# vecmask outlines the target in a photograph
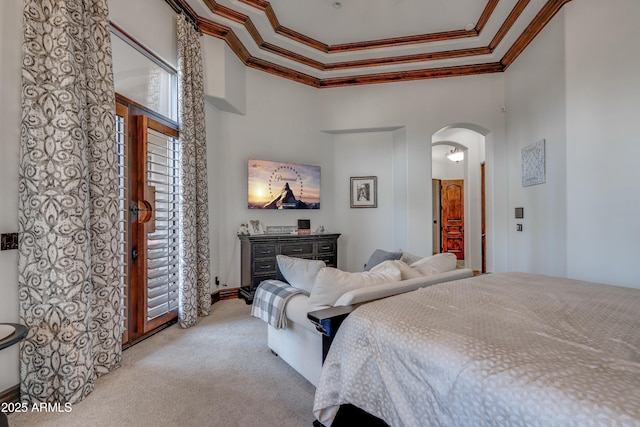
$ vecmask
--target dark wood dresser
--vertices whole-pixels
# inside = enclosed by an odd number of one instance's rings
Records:
[[[241,284],[239,296],[246,300],[247,304],[252,303],[255,290],[263,280],[272,279],[284,280],[278,268],[276,259],[276,255],[285,255],[293,257],[325,261],[328,267],[337,267],[337,256],[338,252],[337,241],[340,234],[328,234],[292,235],[238,235],[241,242]]]

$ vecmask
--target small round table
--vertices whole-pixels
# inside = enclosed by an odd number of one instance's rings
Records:
[[[10,335],[1,340],[0,341],[0,350],[6,348],[15,344],[19,342],[26,337],[28,331],[27,327],[21,324],[9,323],[0,323],[0,325],[6,325],[14,327],[15,331]]]
[[[9,323],[0,323],[0,325],[6,325],[14,327],[15,331],[10,335],[0,340],[0,350],[4,349],[17,343],[24,339],[26,337],[28,330],[26,326],[21,324]],[[8,426],[8,420],[7,416],[4,412],[0,412],[0,427]]]

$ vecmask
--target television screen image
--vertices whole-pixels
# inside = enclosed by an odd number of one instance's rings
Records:
[[[320,209],[320,167],[316,166],[263,160],[248,159],[248,209]]]

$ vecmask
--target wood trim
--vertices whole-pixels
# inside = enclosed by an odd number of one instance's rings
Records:
[[[500,0],[489,0],[476,24],[475,29],[479,35],[484,28],[486,24],[492,15]]]
[[[355,76],[350,76],[338,78],[324,79],[320,81],[320,87],[325,88],[371,84],[385,83],[449,77],[454,77],[492,73],[504,71],[501,63],[489,63],[477,65],[448,67],[430,69],[395,72]]]
[[[565,4],[572,0],[549,0],[535,18],[499,62],[483,64],[370,74],[322,79],[252,56],[231,28],[207,19],[198,17],[197,24],[204,34],[223,39],[246,66],[314,87],[323,88],[460,76],[501,72],[507,68],[559,10]],[[491,54],[527,6],[530,0],[519,0],[488,46],[475,48],[443,51],[419,54],[330,63],[322,63],[264,41],[253,25],[249,17],[226,7],[218,5],[214,0],[203,0],[213,13],[244,25],[260,49],[320,71],[340,70],[402,64]],[[341,52],[428,42],[476,36],[482,31],[498,4],[498,0],[489,0],[474,30],[458,30],[436,33],[328,46],[281,26],[269,2],[264,0],[238,0],[241,2],[264,11],[277,32],[303,44],[327,53]],[[181,4],[185,0],[174,0]]]
[[[20,383],[4,391],[0,395],[0,402],[5,403],[18,403],[20,400]]]
[[[477,48],[453,50],[429,53],[390,57],[386,57],[374,59],[348,61],[342,62],[332,63],[324,65],[323,70],[335,70],[367,67],[387,65],[396,65],[400,64],[430,61],[448,59],[490,54],[491,50],[486,47],[479,47]]]
[[[116,101],[121,103],[129,107],[130,111],[135,110],[132,114],[139,115],[143,114],[165,125],[175,129],[179,130],[179,126],[177,122],[170,119],[151,110],[120,94],[116,93]]]
[[[279,24],[277,17],[270,3],[264,0],[238,0],[241,2],[264,12],[270,22],[274,32],[287,38],[325,53],[347,52],[405,45],[426,43],[438,41],[469,37],[476,37],[489,19],[497,6],[499,0],[489,0],[477,22],[476,28],[469,30],[456,30],[434,33],[398,37],[330,45],[321,42]],[[210,8],[215,13],[215,9],[220,6],[213,0],[204,0]]]
[[[509,67],[539,33],[549,22],[562,7],[572,0],[549,0],[527,27],[516,41],[507,52],[501,60],[505,70]]]
[[[231,299],[239,299],[239,288],[231,288],[229,289],[223,289],[215,291],[216,292],[211,293],[211,303],[212,305],[219,301]]]
[[[385,48],[443,41],[472,37],[478,36],[478,32],[474,29],[470,30],[455,30],[443,32],[390,38],[368,41],[356,42],[332,45],[329,46],[328,53],[338,53],[351,52],[363,50]]]
[[[528,4],[529,4],[530,0],[519,0],[510,13],[500,28],[496,33],[494,37],[490,43],[488,47],[493,51],[500,43],[522,13]]]

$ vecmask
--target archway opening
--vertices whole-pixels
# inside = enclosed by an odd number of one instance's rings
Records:
[[[485,271],[486,259],[486,237],[483,184],[483,171],[485,159],[485,137],[489,132],[484,128],[471,124],[454,124],[443,128],[432,135],[432,163],[433,253],[451,252],[457,255],[459,265],[472,269],[478,272]],[[453,150],[464,153],[463,160],[451,159],[447,156]]]

